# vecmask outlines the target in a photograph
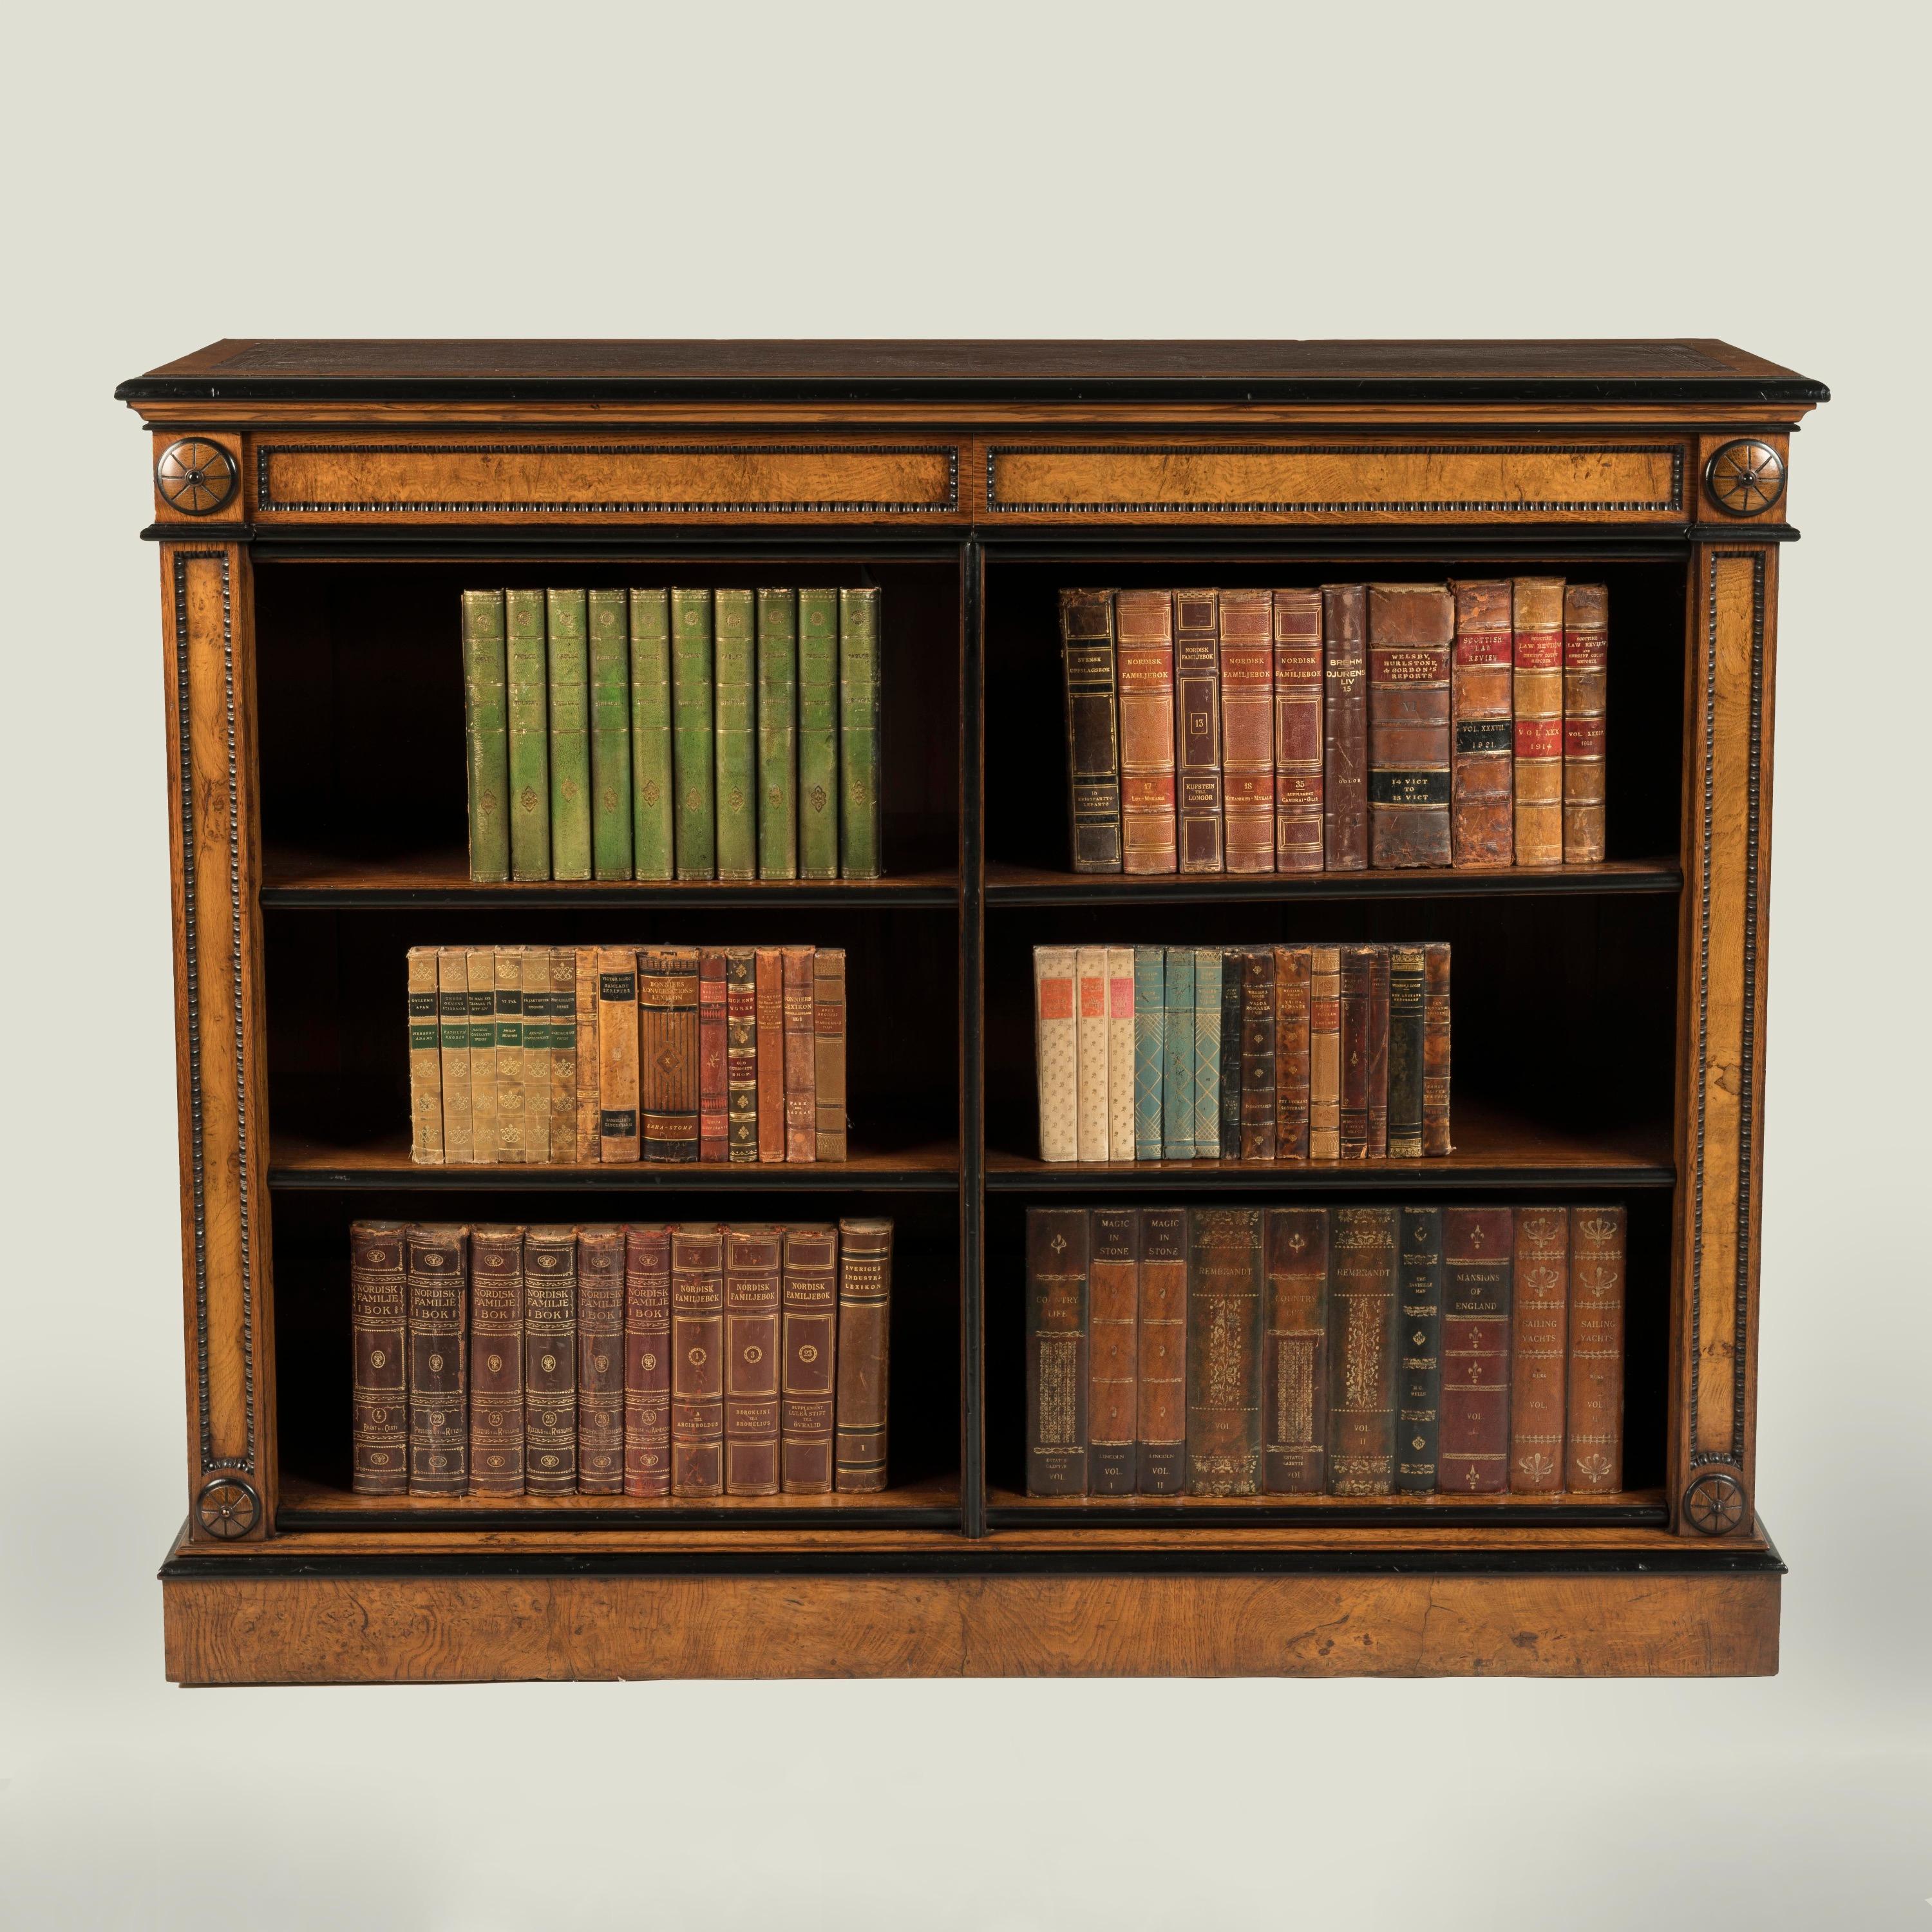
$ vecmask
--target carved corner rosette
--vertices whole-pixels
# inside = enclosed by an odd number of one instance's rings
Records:
[[[214,514],[226,506],[235,495],[239,481],[239,466],[232,455],[220,445],[203,438],[183,438],[170,443],[162,452],[155,465],[155,486],[162,502],[184,516],[200,518]]]
[[[1697,1534],[1714,1538],[1749,1528],[1753,1516],[1748,1492],[1741,1478],[1729,1469],[1708,1468],[1695,1476],[1685,1488],[1681,1505],[1683,1522]]]
[[[1727,517],[1742,519],[1758,516],[1772,508],[1784,495],[1786,478],[1785,461],[1770,444],[1758,438],[1740,438],[1726,442],[1713,452],[1705,467],[1705,488],[1714,506]]]

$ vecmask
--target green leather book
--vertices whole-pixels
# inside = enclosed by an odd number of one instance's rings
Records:
[[[506,656],[504,592],[500,590],[465,590],[461,599],[468,809],[469,878],[477,883],[501,883],[510,878]]]
[[[798,876],[796,790],[797,599],[793,590],[760,590],[757,595],[758,873],[762,880],[793,880]]]
[[[670,880],[674,877],[674,818],[670,596],[665,590],[633,590],[629,592],[630,650],[629,676],[634,874],[640,880]]]
[[[552,878],[561,880],[588,880],[592,876],[586,600],[583,590],[548,591],[547,602]]]
[[[798,696],[797,776],[799,874],[804,879],[832,879],[838,876],[838,593],[835,589],[803,589],[798,592]]]
[[[627,592],[620,590],[592,590],[586,596],[589,634],[592,853],[594,875],[599,880],[627,880],[633,877],[633,860]]]
[[[840,751],[843,782],[840,827],[842,876],[874,879],[881,875],[880,828],[880,592],[875,586],[840,591]]]
[[[758,787],[754,740],[755,654],[754,596],[749,590],[719,589],[714,592],[716,853],[716,875],[720,880],[751,880],[758,878]]]
[[[673,746],[675,788],[674,868],[680,880],[710,880],[716,875],[712,692],[712,598],[710,590],[673,589],[670,593]]]
[[[513,590],[506,592],[506,665],[508,694],[508,765],[512,802],[510,844],[512,879],[520,882],[548,880],[551,870],[544,596],[542,590]]]

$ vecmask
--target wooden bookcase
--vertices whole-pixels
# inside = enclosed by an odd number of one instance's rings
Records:
[[[1780,1561],[1756,1510],[1754,1460],[1774,648],[1790,438],[1824,388],[1716,341],[1410,344],[219,343],[121,387],[152,432],[167,710],[187,1370],[188,1520],[162,1570],[170,1677],[190,1684],[689,1676],[1072,1674],[1751,1674],[1776,1669]],[[1627,1492],[1586,1500],[1048,1503],[1022,1494],[1022,1222],[1028,1202],[1359,1198],[1628,1202]],[[1534,572],[1605,580],[1612,591],[1609,861],[1564,872],[1144,879],[1069,873],[1055,597],[1066,584],[1269,584]],[[601,1220],[890,1213],[897,1222],[890,1488],[880,1496],[664,1504],[380,1501],[350,1493],[346,1227],[358,1214]],[[471,886],[465,871],[457,592],[467,584],[881,584],[885,588],[885,880],[864,884]],[[412,1169],[408,1161],[401,959],[410,944],[656,936],[844,945],[851,960],[853,1160],[844,1167]],[[1456,946],[1455,1155],[1417,1165],[1048,1166],[1035,1160],[1028,950],[1040,940],[1412,937],[1423,928]]]

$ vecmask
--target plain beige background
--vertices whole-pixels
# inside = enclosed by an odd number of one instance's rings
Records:
[[[0,1917],[19,1927],[813,1928],[1918,1926],[1928,1922],[1925,970],[1928,442],[1922,21],[1857,5],[1286,9],[423,8],[44,8],[8,28],[0,685],[9,922],[4,970],[5,1696],[0,1730]],[[1797,442],[1780,658],[1760,1459],[1763,1511],[1789,1560],[1782,1677],[1757,1682],[693,1684],[183,1694],[163,1684],[157,1564],[184,1510],[160,665],[145,439],[109,396],[116,381],[221,334],[1720,335],[1825,380],[1835,393]]]

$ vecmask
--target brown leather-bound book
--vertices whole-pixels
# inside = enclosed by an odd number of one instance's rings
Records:
[[[782,972],[785,1084],[784,1100],[785,1158],[790,1162],[809,1162],[816,1160],[815,1036],[814,1034],[813,948],[789,946],[782,950]]]
[[[734,1226],[726,1229],[724,1275],[725,1373],[724,1402],[724,1490],[731,1495],[770,1495],[779,1492],[779,1450],[782,1230],[774,1225]]]
[[[1210,590],[1173,592],[1176,689],[1178,869],[1180,873],[1219,872],[1224,869],[1218,595]]]
[[[1315,589],[1276,590],[1273,594],[1275,802],[1275,869],[1281,872],[1320,872],[1324,864],[1323,794],[1323,668],[1321,592]]]
[[[1121,590],[1115,596],[1123,872],[1130,874],[1174,873],[1177,868],[1175,672],[1172,596],[1166,590]]]
[[[1310,1099],[1308,1153],[1311,1160],[1331,1160],[1340,1158],[1340,1115],[1342,1075],[1341,948],[1317,945],[1310,949]]]
[[[782,1297],[781,1486],[784,1493],[824,1494],[832,1492],[836,1373],[838,1234],[830,1224],[789,1225],[783,1231]]]
[[[670,1402],[671,1384],[670,1230],[662,1224],[641,1224],[626,1227],[625,1269],[624,1494],[637,1498],[664,1497],[670,1494]]]
[[[576,1231],[573,1226],[531,1226],[524,1232],[524,1268],[525,1301],[524,1358],[525,1488],[531,1496],[568,1496],[577,1491],[577,1323]]]
[[[1456,631],[1452,670],[1452,862],[1457,867],[1508,866],[1514,853],[1513,743],[1514,733],[1512,592],[1509,580],[1454,583]]]
[[[1622,1489],[1624,1315],[1627,1215],[1624,1208],[1576,1208],[1571,1210],[1569,1352],[1564,1487],[1576,1493],[1612,1492]]]
[[[1087,1495],[1090,1484],[1088,1336],[1090,1217],[1084,1209],[1028,1208],[1026,1216],[1027,1340],[1026,1343],[1027,1493],[1042,1497]]]
[[[778,947],[756,948],[755,985],[758,1160],[761,1162],[782,1162],[785,1154],[784,1091],[784,1012],[782,952]]]
[[[1552,578],[1517,578],[1513,584],[1514,860],[1518,866],[1550,867],[1562,862],[1562,776],[1564,581]]]
[[[1248,1496],[1259,1490],[1261,1454],[1261,1349],[1263,1308],[1261,1212],[1258,1209],[1207,1208],[1190,1210],[1187,1352],[1187,1494],[1200,1497]]]
[[[1339,1155],[1344,1160],[1363,1159],[1367,1153],[1368,1132],[1370,997],[1375,950],[1372,946],[1350,946],[1340,948]]]
[[[1446,942],[1430,942],[1424,947],[1424,988],[1422,1108],[1422,1154],[1427,1157],[1447,1156],[1453,1150],[1450,1113],[1450,946]]]
[[[1570,584],[1564,590],[1562,856],[1565,864],[1601,862],[1605,850],[1607,590],[1603,584]]]
[[[638,1032],[637,996],[637,955],[632,949],[604,949],[597,953],[599,1084],[599,1158],[603,1162],[635,1162],[640,1160]]]
[[[469,1493],[473,1496],[521,1496],[525,1489],[524,1384],[524,1300],[523,1227],[492,1226],[472,1228],[470,1239],[470,1451]]]
[[[1067,589],[1060,592],[1060,617],[1066,702],[1072,870],[1077,872],[1118,872],[1122,869],[1120,766],[1118,759],[1113,592],[1110,590]]]
[[[1187,1228],[1185,1209],[1171,1208],[1139,1210],[1139,1296],[1137,1328],[1137,1490],[1142,1495],[1171,1496],[1184,1492],[1185,1477]]]
[[[845,952],[842,948],[818,948],[814,951],[812,1000],[814,1078],[815,1159],[819,1162],[844,1162],[848,1157],[846,1041]]]
[[[1325,1486],[1328,1271],[1328,1210],[1323,1208],[1265,1210],[1264,1244],[1266,1284],[1262,1372],[1263,1490],[1270,1493],[1320,1493]]]
[[[717,1224],[679,1224],[671,1228],[671,1492],[675,1497],[712,1498],[724,1492],[724,1232]]]
[[[1368,864],[1368,803],[1366,586],[1361,584],[1336,584],[1322,586],[1324,641],[1324,737],[1323,837],[1326,870],[1364,870]]]
[[[1510,1409],[1509,1490],[1517,1494],[1552,1493],[1563,1488],[1567,1372],[1569,1211],[1562,1207],[1516,1208],[1514,1211],[1514,1327]]]
[[[756,956],[752,948],[730,948],[726,953],[728,1160],[733,1163],[755,1163],[758,1160],[758,1060]]]
[[[1329,1393],[1327,1482],[1329,1493],[1341,1497],[1390,1494],[1394,1478],[1399,1318],[1397,1209],[1376,1207],[1330,1209]]]
[[[707,1162],[723,1162],[728,1159],[727,1012],[726,957],[722,948],[700,948],[698,974],[698,1160]]]
[[[1388,1074],[1390,1008],[1390,948],[1378,944],[1371,949],[1367,1053],[1367,1157],[1376,1160],[1388,1155]]]
[[[1509,1208],[1448,1208],[1443,1210],[1442,1387],[1438,1463],[1440,1492],[1446,1495],[1501,1492],[1508,1485],[1512,1280],[1513,1216]]]
[[[1239,1157],[1244,1160],[1272,1160],[1276,1156],[1276,1030],[1275,1017],[1275,962],[1272,949],[1258,946],[1239,953],[1240,1019]],[[1237,956],[1230,954],[1223,970],[1237,970]]]
[[[1424,1151],[1425,950],[1419,946],[1397,946],[1388,949],[1388,1043],[1384,1085],[1385,1154],[1392,1159],[1420,1159]]]
[[[638,1039],[644,1159],[656,1162],[694,1162],[699,1156],[700,1052],[699,1011],[700,956],[695,947],[676,946],[644,950],[638,955]]]
[[[1305,945],[1287,945],[1272,948],[1275,981],[1276,1159],[1305,1160],[1310,1154],[1311,949]]]
[[[408,1331],[404,1224],[394,1221],[364,1220],[351,1223],[350,1290],[352,1343],[352,1492],[362,1495],[395,1496],[408,1492]]]
[[[596,1226],[582,1228],[578,1240],[578,1488],[580,1493],[617,1495],[623,1490],[624,1463],[626,1315],[625,1236],[619,1226]]]
[[[575,1123],[574,1159],[578,1164],[597,1163],[601,1159],[601,1065],[598,948],[583,945],[574,949],[578,1049],[575,1067]]]
[[[1450,657],[1454,634],[1454,608],[1448,590],[1443,585],[1376,584],[1369,592],[1370,688],[1370,806],[1371,863],[1378,868],[1448,866],[1451,862]]]
[[[467,1486],[467,1426],[465,1364],[468,1229],[459,1225],[410,1225],[405,1234],[410,1364],[409,1492],[411,1496],[463,1495]]]
[[[1138,1216],[1132,1208],[1094,1209],[1090,1214],[1089,1280],[1089,1488],[1095,1496],[1132,1496],[1136,1490],[1138,1318]]]
[[[846,1218],[839,1222],[839,1305],[834,1480],[839,1492],[876,1492],[886,1490],[888,1474],[888,1412],[892,1222],[888,1219]]]
[[[1274,754],[1273,592],[1264,590],[1227,589],[1220,593],[1225,864],[1229,873],[1268,872],[1274,870],[1275,813]]]

